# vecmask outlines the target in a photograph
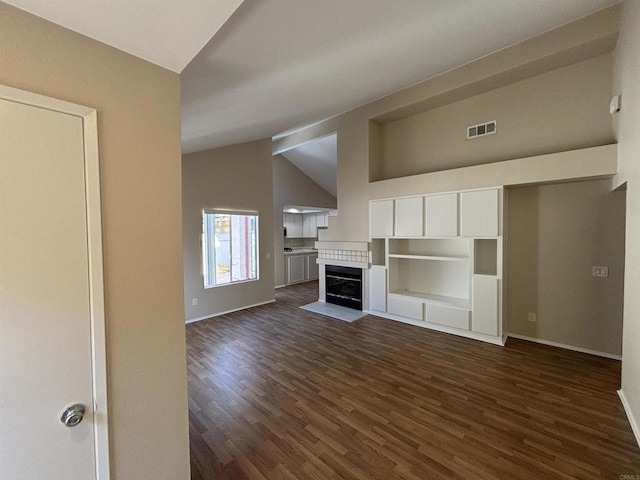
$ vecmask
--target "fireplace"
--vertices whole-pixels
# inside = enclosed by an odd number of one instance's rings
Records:
[[[362,300],[363,296],[362,291],[362,269],[358,268],[347,267],[331,265],[325,265],[325,270],[326,292],[325,298],[326,302],[362,311]]]

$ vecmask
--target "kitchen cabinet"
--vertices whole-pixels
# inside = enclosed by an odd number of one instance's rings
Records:
[[[304,255],[296,256],[287,256],[287,284],[290,284],[305,281],[306,260]]]
[[[328,225],[328,213],[321,213],[316,215],[317,225],[317,227],[327,227]]]
[[[284,225],[287,230],[287,238],[303,238],[303,219],[300,214],[290,213],[284,213]]]
[[[303,238],[317,238],[317,214],[303,214]]]
[[[318,254],[316,251],[310,252],[308,251],[303,253],[290,253],[285,255],[285,260],[286,284],[292,284],[317,279],[319,276],[319,270],[317,262]]]
[[[305,279],[309,280],[313,280],[319,278],[319,270],[318,265],[316,261],[318,257],[317,253],[306,255],[306,266],[307,266]]]

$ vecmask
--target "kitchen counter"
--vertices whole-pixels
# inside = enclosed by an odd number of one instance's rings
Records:
[[[318,253],[318,249],[306,248],[292,248],[294,249],[290,252],[284,252],[284,256],[302,255],[307,254],[314,254]]]

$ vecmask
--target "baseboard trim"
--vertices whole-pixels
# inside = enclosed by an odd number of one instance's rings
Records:
[[[221,312],[203,316],[189,319],[185,320],[186,324],[192,323],[208,319],[227,314],[251,308],[268,304],[275,303],[275,299],[262,302],[237,308]]]
[[[287,286],[286,284],[281,284],[283,285],[278,285],[274,287],[276,289],[283,288]]]
[[[632,413],[630,406],[622,389],[617,391],[619,396],[625,412],[635,437],[636,441],[640,448],[640,428],[635,418]]]
[[[517,334],[507,333],[507,338],[510,337],[518,339],[551,346],[570,350],[593,355],[607,358],[620,361],[622,359],[621,355],[612,354],[583,348],[565,344],[521,335]]]

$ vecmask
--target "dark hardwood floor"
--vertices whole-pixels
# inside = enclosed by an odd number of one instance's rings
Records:
[[[620,362],[512,339],[503,348],[370,316],[350,324],[296,308],[317,299],[316,282],[278,289],[275,303],[187,325],[187,335],[192,479],[321,479],[535,479],[604,478],[618,480],[621,475],[640,475],[640,453],[617,395],[620,379]]]

